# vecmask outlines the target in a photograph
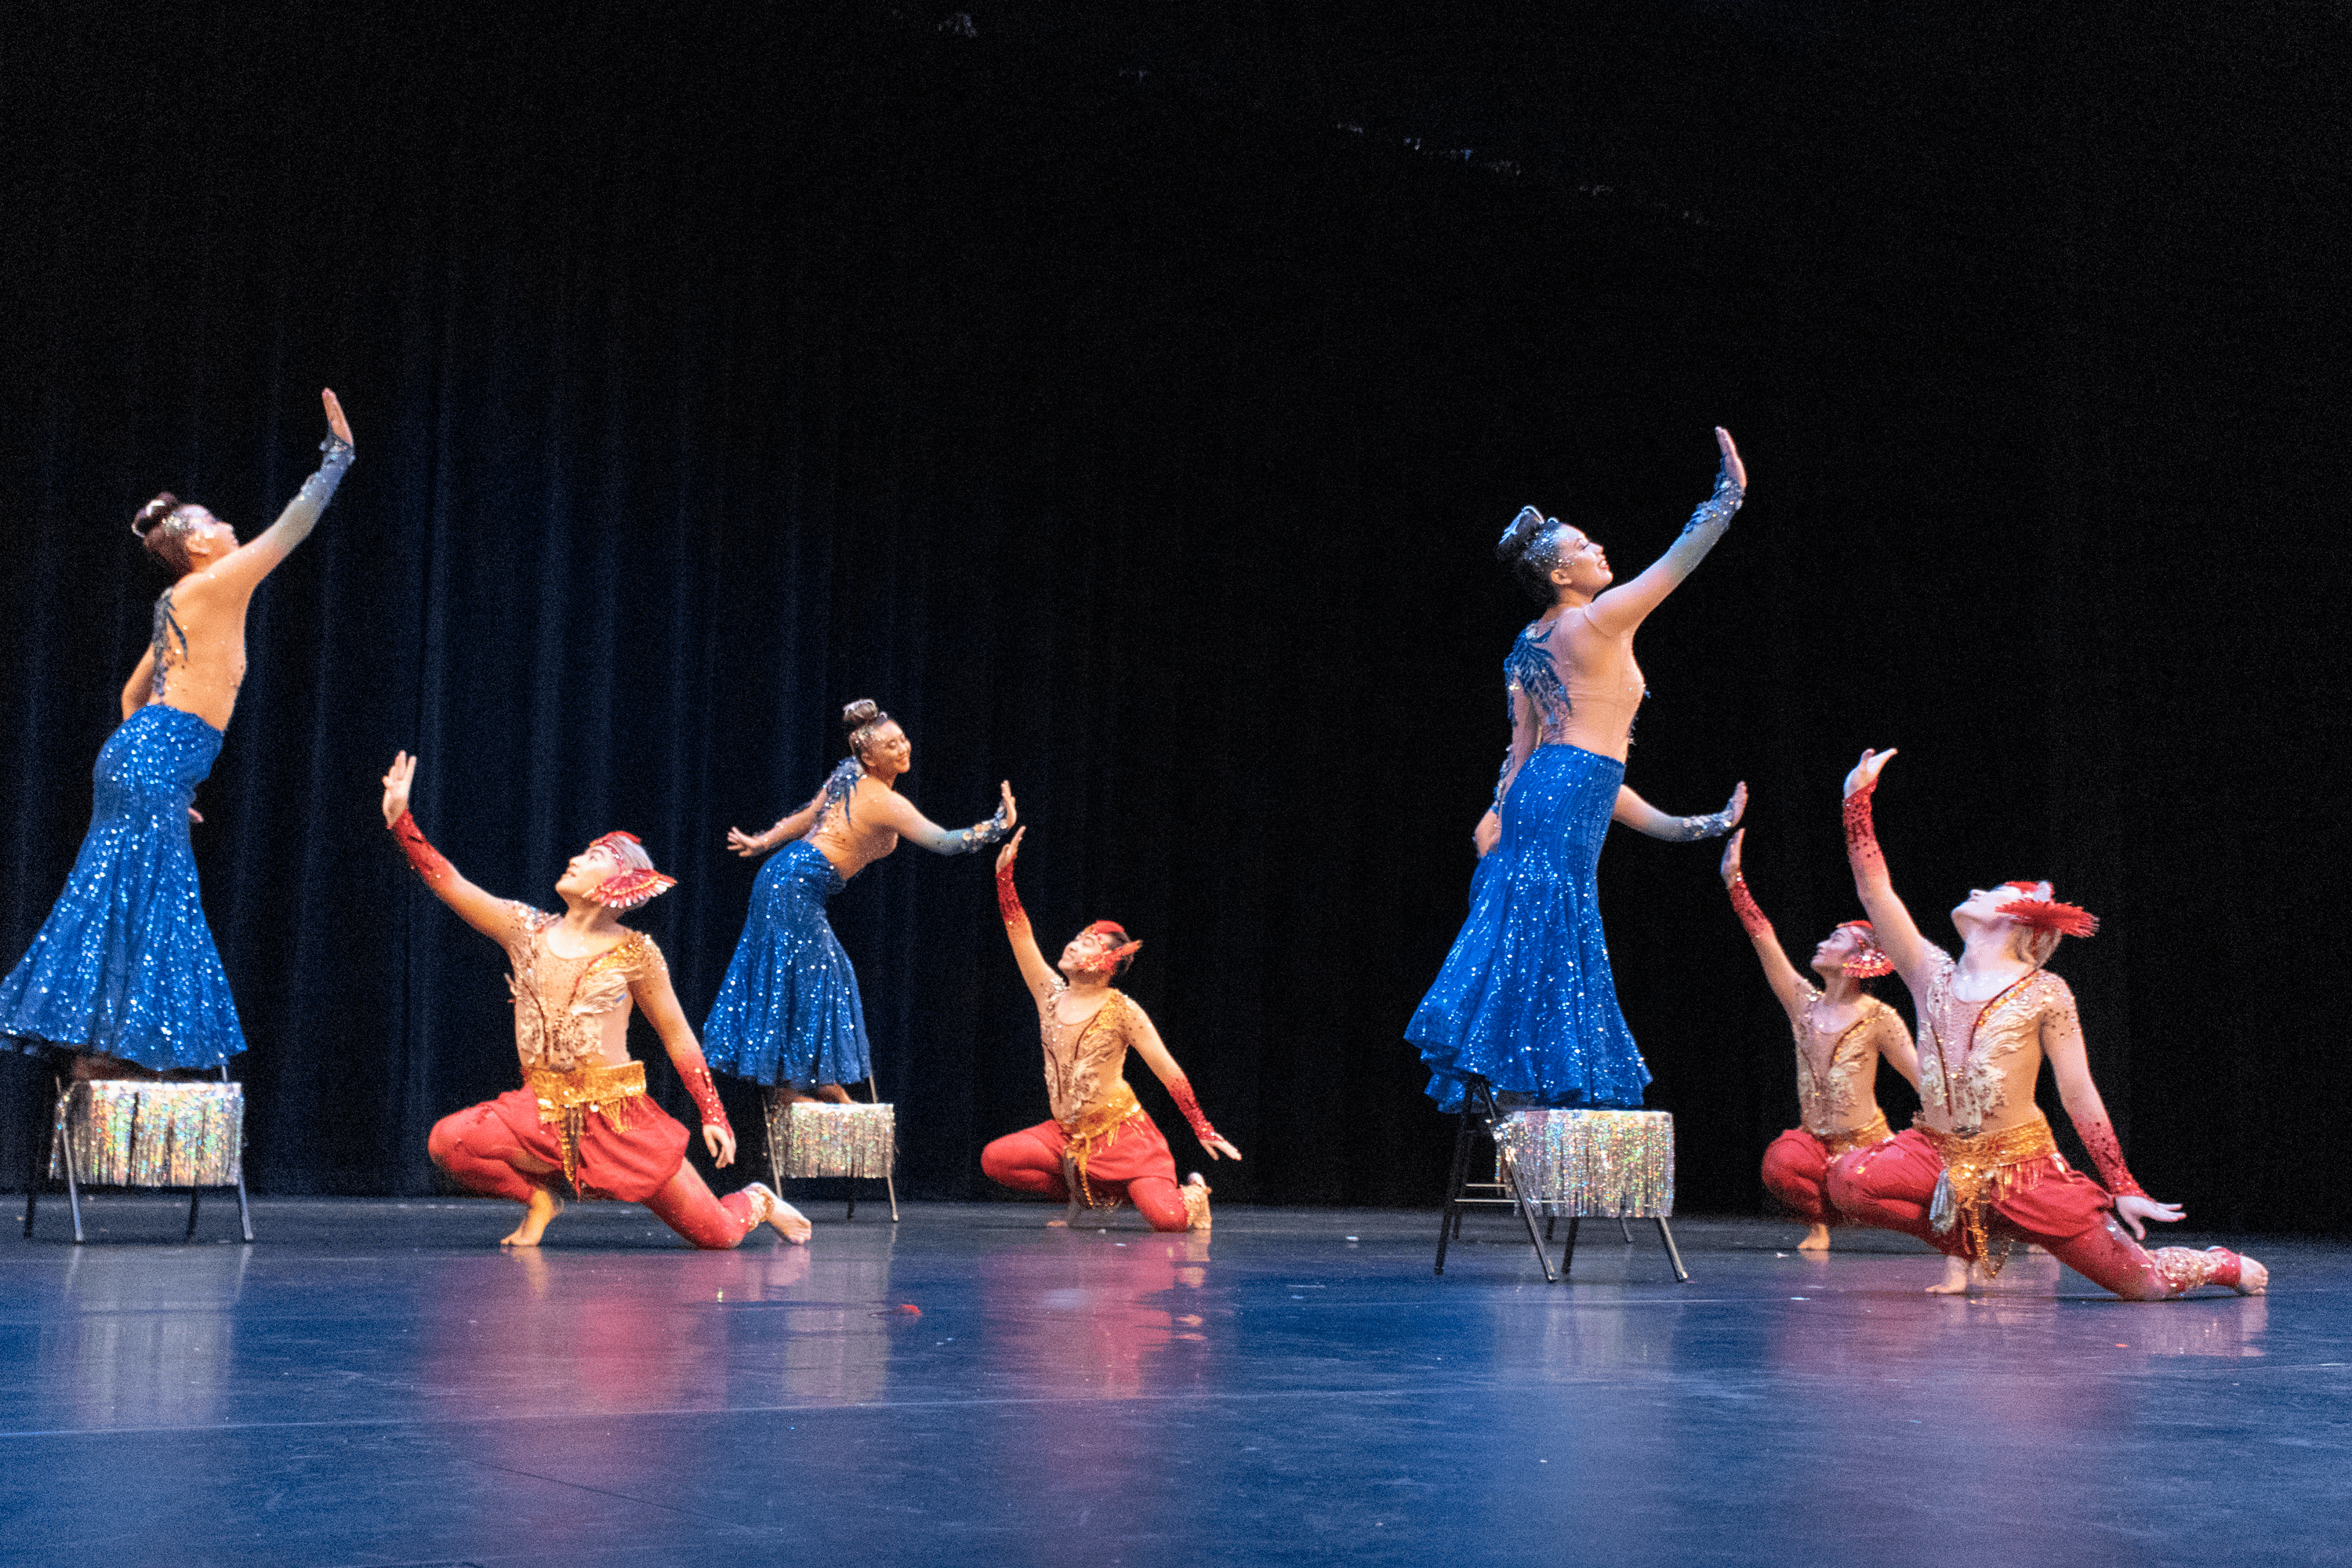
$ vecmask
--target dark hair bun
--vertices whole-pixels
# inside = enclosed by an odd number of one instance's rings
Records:
[[[887,718],[873,700],[857,700],[845,706],[841,716],[845,731],[853,733],[859,730],[878,722]]]
[[[1547,521],[1539,510],[1532,506],[1523,507],[1498,542],[1495,551],[1497,560],[1507,563],[1516,561],[1541,533],[1547,525]]]
[[[144,505],[134,517],[132,531],[143,539],[148,531],[169,516],[180,504],[173,492],[163,491]]]

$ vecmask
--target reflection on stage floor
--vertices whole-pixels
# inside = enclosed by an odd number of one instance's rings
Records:
[[[2273,1295],[2139,1306],[2112,1301],[2046,1257],[2019,1256],[1991,1290],[1966,1300],[1924,1295],[1939,1262],[1900,1237],[1847,1235],[1826,1258],[1794,1253],[1795,1226],[1752,1220],[1676,1222],[1694,1283],[1675,1285],[1656,1249],[1587,1226],[1571,1282],[1545,1287],[1521,1237],[1493,1221],[1431,1277],[1434,1214],[1223,1208],[1213,1239],[1152,1235],[1127,1214],[1108,1228],[1046,1229],[1044,1205],[908,1204],[904,1223],[821,1221],[814,1245],[696,1254],[635,1206],[574,1205],[541,1250],[499,1251],[511,1208],[473,1201],[257,1201],[257,1244],[181,1243],[169,1201],[112,1195],[93,1202],[90,1246],[15,1237],[0,1247],[0,1487],[8,1560],[48,1564],[190,1563],[2059,1563],[2340,1560],[2352,1461],[2352,1247],[2314,1241],[2247,1243],[2273,1268]]]

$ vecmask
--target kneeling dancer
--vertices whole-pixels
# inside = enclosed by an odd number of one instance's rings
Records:
[[[1059,974],[1045,963],[1014,888],[1013,868],[1024,829],[1018,830],[998,857],[996,876],[1000,910],[1013,953],[1038,1009],[1052,1120],[991,1142],[982,1152],[982,1173],[1001,1185],[1068,1200],[1067,1224],[1081,1205],[1108,1208],[1123,1194],[1160,1233],[1210,1228],[1209,1189],[1197,1173],[1180,1189],[1170,1147],[1122,1076],[1130,1046],[1162,1082],[1210,1157],[1243,1158],[1236,1148],[1220,1137],[1202,1113],[1186,1079],[1142,1009],[1108,984],[1139,948],[1115,921],[1097,921],[1071,940],[1059,958]]]
[[[805,1242],[813,1227],[803,1216],[760,1183],[718,1199],[684,1157],[688,1131],[646,1095],[644,1066],[626,1054],[631,1002],[642,1006],[700,1111],[704,1143],[719,1167],[733,1163],[737,1143],[697,1041],[677,1001],[662,955],[650,937],[620,925],[614,911],[634,908],[674,885],[629,833],[607,833],[570,861],[555,886],[566,907],[561,916],[494,897],[466,879],[425,838],[407,808],[416,763],[403,752],[384,777],[383,817],[423,881],[468,924],[500,943],[509,955],[517,1045],[527,1086],[439,1120],[427,1142],[432,1161],[469,1190],[524,1203],[525,1219],[500,1245],[534,1246],[563,1204],[553,1184],[559,1175],[578,1195],[641,1203],[698,1248],[730,1249],[763,1221],[792,1242]]]
[[[1809,963],[1824,983],[1818,988],[1802,979],[1778,942],[1774,930],[1749,892],[1740,868],[1744,829],[1732,836],[1720,868],[1734,910],[1753,943],[1769,984],[1787,1014],[1794,1037],[1801,1124],[1783,1132],[1767,1148],[1762,1163],[1762,1183],[1777,1200],[1810,1223],[1799,1249],[1827,1250],[1831,1226],[1842,1218],[1827,1195],[1830,1163],[1850,1151],[1877,1146],[1894,1136],[1874,1093],[1881,1056],[1916,1087],[1919,1071],[1911,1037],[1895,1010],[1863,989],[1864,980],[1893,972],[1868,921],[1843,921],[1818,944]]]
[[[2048,882],[2013,882],[1973,892],[1952,914],[1964,943],[1959,962],[1924,940],[1893,888],[1874,833],[1870,803],[1883,764],[1895,753],[1865,752],[1845,782],[1844,822],[1850,865],[1882,946],[1912,993],[1921,1032],[1918,1057],[1921,1110],[1913,1129],[1883,1144],[1843,1156],[1831,1170],[1830,1194],[1837,1208],[1859,1223],[1911,1233],[1946,1253],[1950,1262],[1937,1292],[1965,1290],[1972,1262],[1986,1279],[1997,1274],[2016,1238],[2035,1242],[2096,1284],[2129,1300],[2168,1300],[2209,1283],[2252,1295],[2266,1289],[2266,1268],[2224,1247],[2143,1249],[2143,1220],[2178,1221],[2180,1208],[2149,1199],[2130,1174],[2089,1068],[2074,999],[2065,983],[2042,968],[2063,935],[2093,935],[2097,921],[2083,909],[2054,901]],[[2068,1167],[2033,1097],[2045,1057],[2072,1123],[2099,1170],[2105,1187]]]

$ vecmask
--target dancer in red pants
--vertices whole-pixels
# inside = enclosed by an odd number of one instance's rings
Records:
[[[1943,1250],[1950,1260],[1940,1293],[1965,1290],[1972,1263],[1985,1279],[1996,1275],[2018,1237],[2038,1244],[2099,1286],[2130,1300],[2165,1300],[2210,1283],[2253,1295],[2266,1289],[2267,1269],[2228,1248],[2142,1247],[2143,1220],[2178,1221],[2180,1208],[2149,1199],[2132,1177],[2089,1069],[2074,999],[2065,983],[2042,968],[2063,935],[2092,935],[2097,921],[2081,908],[2054,901],[2048,882],[2012,882],[1974,892],[1952,912],[1964,946],[1958,962],[1925,940],[1894,890],[1872,822],[1871,796],[1890,752],[1865,752],[1845,782],[1845,837],[1856,884],[1884,950],[1912,992],[1921,1033],[1917,1050],[1922,1109],[1912,1129],[1886,1142],[1843,1155],[1831,1170],[1831,1201],[1855,1222],[1907,1232]],[[2099,1170],[2104,1187],[2067,1166],[2034,1100],[2035,1083],[2046,1058],[2072,1124]]]
[[[1039,1011],[1051,1120],[991,1142],[982,1152],[982,1173],[1000,1184],[1068,1201],[1065,1225],[1084,1206],[1108,1208],[1123,1196],[1133,1203],[1157,1232],[1210,1228],[1209,1189],[1197,1173],[1180,1189],[1171,1150],[1122,1075],[1127,1053],[1132,1047],[1165,1086],[1211,1158],[1243,1156],[1207,1122],[1183,1074],[1141,1008],[1109,985],[1139,948],[1116,922],[1097,921],[1069,942],[1059,959],[1059,974],[1045,963],[1014,889],[1013,872],[1024,828],[1000,852],[996,869],[1000,909],[1013,951]]]
[[[644,1065],[627,1056],[626,1037],[632,1001],[644,1008],[700,1111],[705,1145],[719,1166],[732,1163],[737,1144],[698,1046],[677,1004],[662,955],[649,936],[620,926],[614,911],[634,908],[674,885],[628,833],[608,833],[571,860],[555,888],[566,905],[561,916],[494,897],[466,879],[426,841],[407,808],[416,762],[402,752],[385,776],[383,811],[410,862],[429,888],[469,925],[500,943],[509,955],[517,1043],[527,1086],[437,1121],[427,1144],[435,1163],[470,1190],[525,1204],[525,1219],[500,1245],[535,1246],[563,1203],[554,1187],[558,1177],[580,1195],[641,1203],[698,1248],[730,1249],[762,1221],[794,1243],[808,1239],[810,1222],[759,1183],[719,1200],[684,1157],[688,1131],[646,1095]]]
[[[1818,988],[1802,978],[1779,944],[1774,930],[1750,894],[1740,869],[1744,828],[1732,836],[1720,868],[1735,911],[1753,943],[1769,984],[1788,1016],[1794,1037],[1801,1124],[1781,1133],[1767,1149],[1762,1166],[1763,1184],[1777,1200],[1810,1223],[1800,1250],[1827,1250],[1831,1226],[1841,1219],[1826,1191],[1831,1163],[1853,1149],[1874,1147],[1894,1136],[1874,1092],[1882,1057],[1916,1087],[1918,1068],[1911,1037],[1895,1011],[1863,989],[1864,980],[1893,972],[1868,921],[1844,921],[1818,944],[1809,963],[1824,983]]]

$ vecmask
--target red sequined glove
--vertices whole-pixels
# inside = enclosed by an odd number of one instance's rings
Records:
[[[1753,899],[1742,876],[1735,876],[1728,889],[1732,906],[1744,929],[1754,940],[1768,940],[1773,937],[1773,928]]]
[[[404,810],[391,827],[410,864],[427,885],[438,890],[457,876],[454,868],[425,837],[410,812]]]
[[[2109,1124],[2100,1121],[2087,1125],[2078,1122],[2074,1128],[2100,1173],[2102,1184],[2112,1195],[2147,1196],[2145,1192],[2132,1176],[2125,1163],[2118,1141]]]
[[[709,1070],[705,1063],[699,1061],[680,1068],[681,1079],[698,1109],[702,1125],[715,1126],[732,1135],[731,1125],[718,1094]]]
[[[1009,865],[996,871],[995,880],[1001,917],[1008,928],[1028,925],[1028,919],[1018,898],[1014,883],[1013,868]]]
[[[1871,779],[1845,798],[1843,806],[1843,822],[1850,863],[1858,872],[1885,871],[1885,859],[1874,833],[1871,802],[1876,781]]]
[[[1185,1078],[1180,1076],[1167,1082],[1165,1087],[1190,1125],[1198,1141],[1205,1145],[1218,1139],[1218,1135],[1202,1112]]]

